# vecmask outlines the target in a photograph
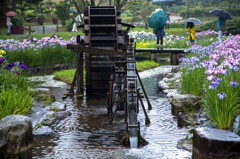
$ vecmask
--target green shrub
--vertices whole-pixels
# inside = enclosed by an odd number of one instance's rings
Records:
[[[0,87],[0,97],[1,95],[0,102],[0,119],[8,115],[15,114],[19,114],[23,115],[31,108],[33,101],[33,99],[30,94],[28,90],[23,90],[18,88],[14,84],[12,88],[6,87],[4,85]]]
[[[203,106],[207,109],[205,109],[207,114],[213,121],[217,126],[220,129],[228,130],[230,128],[233,117],[236,115],[239,110],[239,102],[240,89],[238,85],[238,87],[232,86],[229,85],[232,80],[236,80],[237,84],[238,83],[240,82],[239,77],[240,70],[235,72],[232,72],[229,74],[217,76],[222,79],[219,83],[221,83],[214,89],[208,89],[208,88],[210,81],[206,80],[205,79],[205,84],[206,92],[203,97]],[[220,98],[216,95],[220,93],[222,92],[227,95],[222,99],[218,99]]]
[[[15,15],[12,19],[12,24],[16,26],[22,26],[24,21],[24,19],[20,17],[16,16]]]
[[[28,17],[32,18],[37,17],[37,14],[33,13],[28,13],[27,16]]]
[[[40,14],[39,13],[38,18],[43,19],[45,19],[45,15],[44,14]]]
[[[227,35],[231,33],[233,35],[239,34],[240,30],[240,18],[236,18],[231,20],[226,20],[226,23]],[[213,30],[217,31],[217,28],[215,27],[217,24],[217,20],[215,20],[215,21],[207,23],[205,23],[205,24],[201,26],[197,26],[196,31],[197,32],[199,32],[207,30]]]
[[[16,50],[9,52],[4,56],[7,61],[9,62],[22,61],[29,66],[36,66],[41,65],[58,63],[75,62],[76,56],[72,51],[66,48],[66,46],[62,46],[58,44],[57,44],[53,47],[54,46],[49,46],[47,45],[43,47],[38,49],[39,50],[34,50],[34,48],[29,48],[20,50]]]
[[[73,26],[71,19],[70,21],[69,19],[66,23],[67,31],[71,32],[70,31],[72,30]]]
[[[201,67],[195,68],[194,69],[189,67],[186,67],[181,70],[182,74],[180,78],[181,87],[183,91],[183,94],[187,94],[200,95],[201,91],[203,87],[203,83],[205,75],[205,68]]]

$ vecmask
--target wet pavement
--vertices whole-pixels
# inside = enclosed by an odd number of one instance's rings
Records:
[[[45,78],[48,84],[42,83],[38,84],[37,87],[45,87],[50,88],[56,98],[56,100],[67,105],[66,109],[72,113],[72,115],[52,126],[51,125],[52,133],[42,136],[35,135],[33,153],[33,158],[55,158],[62,159],[67,158],[94,159],[98,158],[129,159],[172,159],[191,158],[191,153],[184,150],[177,149],[177,144],[178,140],[185,138],[187,134],[187,128],[183,127],[178,127],[178,123],[176,117],[172,115],[170,102],[163,93],[159,92],[157,88],[157,82],[162,79],[163,74],[170,72],[172,66],[164,66],[139,73],[153,108],[152,110],[147,110],[151,122],[149,125],[145,125],[145,117],[141,108],[138,116],[138,120],[141,124],[141,134],[143,138],[149,142],[149,144],[142,147],[134,148],[124,147],[118,143],[122,139],[125,132],[124,116],[124,112],[119,110],[111,126],[109,123],[110,118],[107,114],[107,110],[100,99],[96,98],[88,98],[84,96],[82,99],[70,98],[69,97],[65,100],[62,100],[62,95],[69,86],[59,83],[52,79],[52,75],[48,76],[40,76],[38,79]],[[147,109],[147,103],[144,97],[143,101],[146,108]]]

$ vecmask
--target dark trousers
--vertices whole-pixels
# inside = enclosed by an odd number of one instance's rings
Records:
[[[159,44],[159,40],[160,40],[161,37],[161,45],[163,45],[163,37],[162,35],[159,39],[158,35],[157,37],[157,44]]]

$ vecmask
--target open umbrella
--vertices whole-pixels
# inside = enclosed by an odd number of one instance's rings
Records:
[[[195,26],[196,25],[203,25],[203,24],[199,19],[193,18],[187,18],[189,19],[185,19],[182,23],[182,24],[187,25],[188,22],[193,22]]]
[[[154,28],[152,29],[156,29],[162,26],[166,23],[167,19],[167,13],[161,10],[158,11],[152,14],[148,20],[148,23],[149,27]]]
[[[5,15],[8,16],[14,16],[18,14],[12,11],[8,11],[10,12],[6,12]]]
[[[171,13],[169,12],[166,13],[169,15],[171,15]]]
[[[221,18],[228,19],[232,19],[230,14],[228,14],[230,13],[226,11],[221,9],[215,9],[208,12],[211,14],[217,16]]]
[[[78,13],[76,10],[72,9],[67,12],[71,13]]]

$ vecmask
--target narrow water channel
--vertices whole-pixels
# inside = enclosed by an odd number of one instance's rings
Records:
[[[70,98],[68,97],[65,101],[61,98],[63,94],[69,86],[57,83],[52,79],[52,75],[44,76],[48,85],[41,84],[39,87],[48,87],[52,91],[56,98],[56,100],[67,105],[66,109],[72,113],[72,115],[57,123],[51,127],[52,131],[47,135],[39,136],[35,136],[34,141],[33,158],[40,159],[40,158],[49,159],[99,159],[149,159],[172,159],[191,158],[191,153],[187,151],[177,149],[177,144],[178,140],[185,138],[187,133],[187,129],[178,127],[177,119],[172,115],[170,102],[163,93],[159,92],[157,88],[157,82],[162,79],[163,74],[170,72],[172,66],[163,66],[150,70],[139,73],[146,91],[152,105],[152,110],[147,110],[151,124],[145,126],[145,117],[141,107],[138,118],[141,124],[141,134],[149,143],[148,145],[137,148],[124,147],[118,143],[122,138],[125,131],[124,116],[124,112],[118,112],[111,126],[109,123],[110,118],[107,114],[107,110],[101,100],[99,99],[88,98],[84,96],[83,99]],[[143,101],[146,108],[147,109],[147,103],[145,97]]]

